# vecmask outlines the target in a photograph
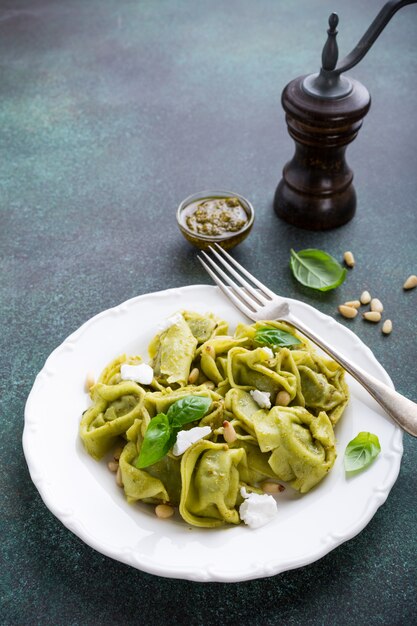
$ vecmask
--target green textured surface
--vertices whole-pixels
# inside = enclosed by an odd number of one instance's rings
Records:
[[[355,330],[389,372],[398,390],[417,401],[416,380],[417,343],[416,332],[417,291],[402,292],[404,277],[417,272],[417,89],[417,6],[402,8],[352,75],[367,86],[374,100],[361,132],[346,154],[354,173],[359,206],[354,221],[334,232],[312,233],[287,226],[274,216],[271,201],[283,167],[293,150],[279,102],[282,89],[292,78],[318,69],[328,14],[334,10],[340,14],[339,41],[342,56],[354,46],[383,2],[306,0],[152,1],[103,0],[3,1],[0,7],[1,277],[1,527],[0,623],[5,624],[373,624],[404,625],[416,620],[416,441],[405,434],[402,469],[390,496],[362,533],[310,566],[270,578],[225,586],[164,579],[145,574],[104,557],[82,543],[47,510],[29,477],[21,446],[24,405],[35,377],[51,351],[88,318],[135,295],[177,286],[211,282],[195,260],[195,251],[181,236],[175,225],[175,208],[184,197],[202,189],[219,187],[237,191],[251,200],[256,210],[255,225],[248,239],[235,250],[236,258],[273,289],[304,301],[333,316],[338,302],[357,297],[364,287],[380,297],[395,325],[392,335],[384,339],[379,328],[359,320],[340,322]],[[289,248],[321,247],[340,259],[345,249],[353,250],[358,264],[338,291],[317,295],[297,285],[289,274]]]

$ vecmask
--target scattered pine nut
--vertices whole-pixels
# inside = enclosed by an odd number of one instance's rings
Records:
[[[189,376],[188,381],[190,384],[194,384],[197,380],[199,376],[200,373],[198,368],[193,368],[190,373]]]
[[[261,487],[265,494],[266,493],[271,494],[283,492],[286,488],[281,484],[270,481],[266,481],[262,483]]]
[[[363,291],[360,297],[360,302],[365,305],[366,304],[368,304],[371,300],[371,296],[369,292],[365,290],[366,291]]]
[[[86,376],[85,385],[85,391],[88,392],[89,392],[92,387],[95,383],[95,378],[93,373],[92,372],[88,372]]]
[[[354,300],[350,301],[344,302],[345,306],[353,307],[353,308],[357,309],[361,306],[361,302],[358,300]]]
[[[381,313],[382,313],[384,308],[380,300],[376,298],[373,298],[370,303],[370,307],[371,311],[375,311]]]
[[[225,440],[227,443],[231,443],[237,439],[237,435],[233,425],[228,421],[226,419],[223,423],[223,436]]]
[[[417,276],[415,275],[410,275],[406,280],[404,283],[403,288],[405,290],[407,290],[415,288],[417,285]]]
[[[338,309],[341,315],[346,318],[355,318],[358,312],[356,308],[350,306],[344,305],[339,305]]]
[[[173,507],[167,504],[160,504],[155,507],[155,513],[158,518],[165,519],[173,516],[174,512],[174,511]]]
[[[382,333],[386,335],[390,334],[392,331],[392,322],[390,319],[386,319],[383,324],[382,329]]]
[[[280,406],[288,406],[289,402],[291,401],[291,397],[289,393],[284,390],[280,390],[276,396],[275,405]]]
[[[119,466],[117,470],[116,477],[116,484],[120,487],[122,488],[123,486],[122,476],[120,466]]]
[[[350,251],[346,251],[343,256],[344,261],[347,266],[351,268],[354,267],[355,264],[355,260],[352,252]]]
[[[117,472],[119,468],[119,464],[118,463],[114,461],[110,461],[108,464],[108,468],[111,472],[115,473]]]
[[[369,311],[364,313],[363,314],[363,318],[368,321],[375,323],[379,322],[381,319],[381,313],[377,311]]]
[[[206,388],[210,390],[214,390],[215,388],[215,383],[212,381],[208,380],[203,383],[203,384]]]

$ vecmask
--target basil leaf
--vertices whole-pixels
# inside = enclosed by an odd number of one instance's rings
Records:
[[[190,395],[182,398],[171,405],[168,410],[167,415],[171,427],[178,428],[186,424],[202,418],[209,408],[212,402],[210,398],[200,396]]]
[[[257,330],[255,334],[254,341],[261,345],[265,345],[273,347],[288,347],[300,344],[301,342],[300,340],[290,333],[282,330],[269,327],[264,327]]]
[[[174,444],[179,429],[183,425],[201,418],[206,413],[212,402],[210,398],[190,395],[180,399],[170,406],[166,415],[162,413],[158,414],[151,420],[145,433],[140,452],[135,464],[138,469],[146,467],[155,463],[165,456]]]
[[[344,464],[346,472],[357,472],[366,468],[373,462],[380,452],[381,449],[378,437],[372,433],[366,432],[360,432],[346,447],[344,459]]]
[[[316,249],[307,249],[299,251],[298,253],[291,249],[290,267],[294,276],[298,282],[310,288],[322,291],[326,291],[334,289],[344,282],[346,275],[346,269],[341,266],[338,261],[324,251]]]
[[[150,422],[145,433],[139,456],[135,462],[135,466],[140,469],[146,467],[155,463],[165,456],[172,446],[175,441],[175,436],[166,415],[162,413],[155,416]]]

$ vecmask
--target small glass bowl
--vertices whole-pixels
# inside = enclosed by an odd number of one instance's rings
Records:
[[[254,219],[254,209],[250,202],[245,198],[239,194],[232,192],[220,190],[209,190],[191,195],[181,202],[177,210],[177,223],[184,237],[192,244],[201,249],[206,249],[214,243],[217,243],[225,249],[230,249],[243,241],[248,235],[253,225]],[[247,216],[247,220],[243,227],[239,230],[234,232],[226,232],[216,235],[207,235],[194,232],[188,227],[185,219],[186,215],[186,209],[192,204],[199,201],[234,197],[238,199]]]

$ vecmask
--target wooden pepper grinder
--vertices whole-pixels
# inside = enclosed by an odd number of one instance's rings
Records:
[[[282,105],[285,111],[289,134],[295,142],[294,158],[285,165],[282,178],[275,193],[274,208],[278,216],[293,225],[312,230],[325,230],[343,225],[354,216],[356,208],[356,193],[352,183],[353,173],[345,159],[346,146],[354,140],[370,107],[371,98],[366,88],[359,81],[340,75],[355,66],[365,55],[391,18],[403,6],[417,2],[417,0],[391,0],[382,9],[352,52],[336,67],[338,57],[337,34],[338,16],[333,12],[329,18],[328,37],[322,52],[322,67],[319,74],[297,77],[285,87],[282,94]]]

